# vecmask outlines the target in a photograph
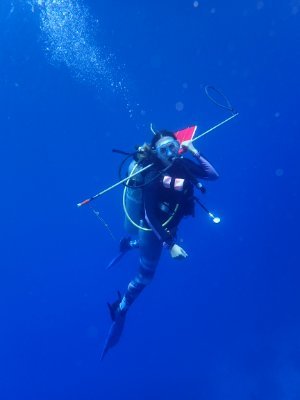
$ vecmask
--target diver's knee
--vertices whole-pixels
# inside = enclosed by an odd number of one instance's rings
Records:
[[[137,278],[137,279],[140,283],[144,285],[148,285],[153,279],[155,274],[155,268],[148,268],[142,265],[141,264],[139,271]]]
[[[150,276],[151,275],[147,275],[147,276],[139,274],[137,278],[138,282],[142,285],[146,286],[147,285],[152,281],[154,274]]]
[[[151,258],[149,257],[141,256],[139,262],[140,260],[140,270],[145,270],[145,272],[149,271],[153,271],[153,274],[157,266],[159,261],[159,257],[155,257]]]
[[[136,293],[134,294],[141,292],[146,285],[141,281],[140,282],[139,277],[137,277],[129,283],[128,287],[128,291],[131,293]]]

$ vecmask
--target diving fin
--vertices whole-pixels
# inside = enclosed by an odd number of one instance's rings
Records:
[[[121,294],[122,293],[118,292],[118,299],[113,304],[108,303],[109,310],[112,321],[108,334],[106,338],[103,350],[100,359],[102,360],[110,348],[114,347],[118,343],[123,331],[125,320],[126,315],[126,311],[120,311],[119,306],[121,299]]]
[[[107,264],[106,270],[108,270],[115,266],[123,257],[127,252],[135,247],[138,247],[137,242],[138,241],[133,241],[132,242],[131,237],[125,237],[121,239],[119,246],[119,253],[112,259],[108,265]]]
[[[121,253],[121,251],[118,255],[113,258],[107,266],[106,269],[107,270],[111,269],[113,267],[121,260],[125,253]]]

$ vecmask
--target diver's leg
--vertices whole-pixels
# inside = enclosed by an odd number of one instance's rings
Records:
[[[140,257],[139,264],[140,262],[139,270],[137,275],[129,284],[127,290],[122,299],[119,305],[119,310],[122,312],[126,312],[127,310],[139,295],[145,287],[146,285],[150,283],[154,276],[157,265],[159,261],[162,249],[161,241],[157,238],[153,232],[149,232],[141,230],[139,236]]]
[[[106,339],[101,358],[102,359],[110,348],[114,347],[119,341],[123,330],[126,317],[126,312],[130,306],[135,300],[145,287],[153,278],[162,250],[162,245],[161,243],[152,232],[146,232],[142,231],[139,238],[140,248],[140,267],[137,275],[129,284],[125,294],[122,299],[120,293],[118,293],[118,300],[111,304],[108,304],[112,320],[113,321]]]

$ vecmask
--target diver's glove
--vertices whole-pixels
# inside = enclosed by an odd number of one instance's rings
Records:
[[[172,244],[174,245],[169,249],[171,257],[174,259],[178,259],[179,260],[184,259],[188,257],[188,255],[183,248],[176,244]]]
[[[191,152],[192,155],[196,157],[199,156],[199,152],[198,151],[194,146],[192,140],[186,140],[188,141],[184,141],[181,143],[181,147],[185,153],[186,152],[188,151]]]

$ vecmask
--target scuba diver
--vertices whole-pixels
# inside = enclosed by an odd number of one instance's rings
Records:
[[[195,187],[204,193],[205,189],[200,180],[214,180],[218,178],[218,174],[212,165],[199,152],[194,146],[192,140],[185,140],[180,142],[174,133],[165,130],[155,132],[150,144],[146,143],[138,149],[130,166],[123,200],[126,217],[125,228],[130,235],[137,234],[136,240],[131,236],[124,237],[120,243],[120,252],[107,267],[113,267],[130,249],[139,249],[139,268],[137,274],[129,283],[123,297],[118,291],[118,298],[114,303],[108,303],[112,324],[102,353],[101,360],[108,350],[118,342],[123,329],[127,311],[143,290],[153,279],[163,248],[167,249],[172,259],[177,260],[182,260],[188,257],[186,251],[177,243],[176,232],[182,218],[188,216],[194,216],[195,199],[194,192]],[[188,157],[182,157],[184,153],[189,154],[195,159]],[[142,173],[137,173],[140,169]]]

